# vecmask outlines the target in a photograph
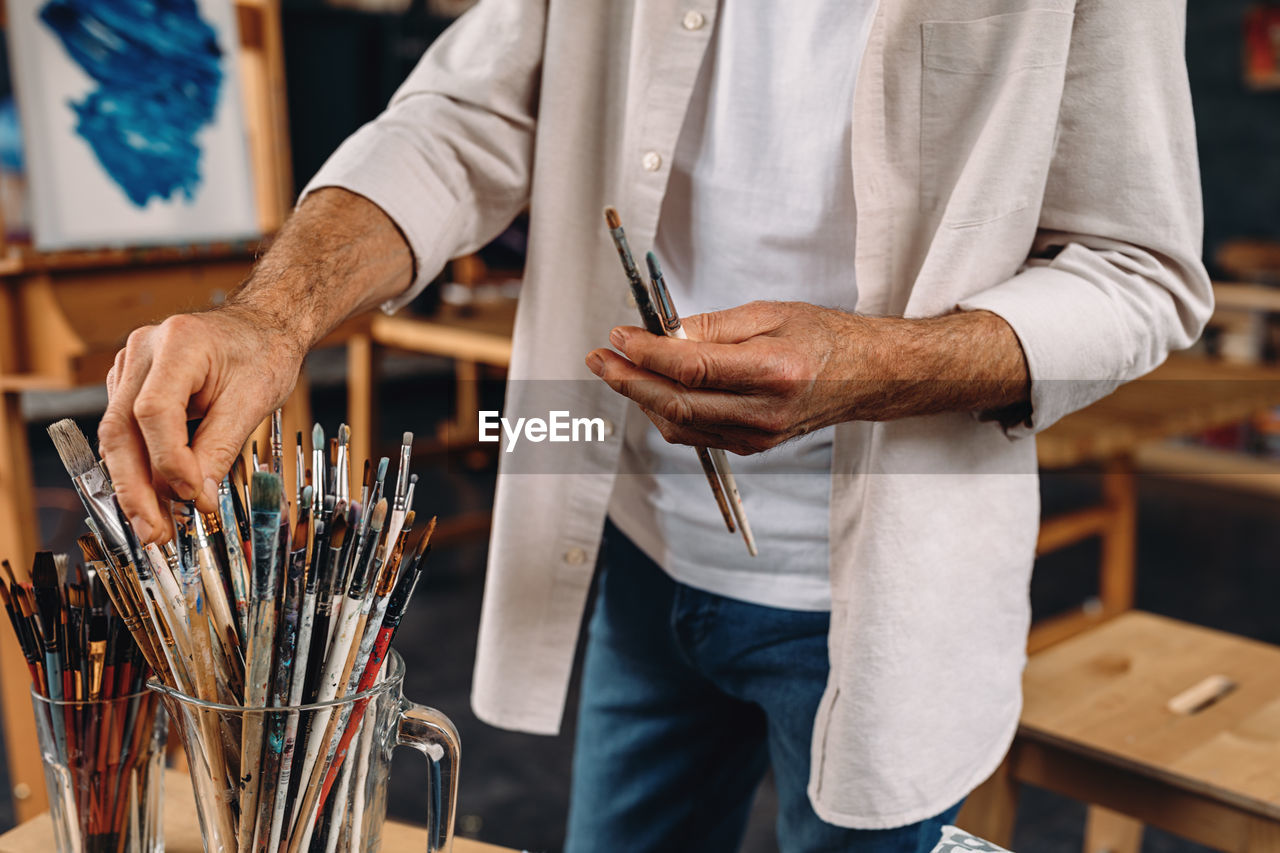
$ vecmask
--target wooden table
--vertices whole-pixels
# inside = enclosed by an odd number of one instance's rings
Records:
[[[1133,607],[1135,585],[1137,493],[1135,469],[1151,449],[1165,456],[1163,468],[1176,470],[1188,466],[1188,454],[1164,450],[1166,440],[1192,435],[1245,420],[1280,403],[1280,368],[1231,365],[1189,357],[1174,357],[1146,377],[1127,384],[1091,406],[1067,416],[1038,437],[1038,456],[1042,470],[1056,470],[1094,463],[1103,467],[1103,503],[1042,520],[1037,553],[1048,553],[1096,535],[1102,540],[1098,604],[1037,622],[1029,646],[1035,652]],[[1280,485],[1280,467],[1254,467],[1259,473],[1239,475],[1267,478]]]
[[[171,770],[166,774],[165,805],[165,849],[170,853],[203,853],[200,830],[189,779],[180,772]],[[50,818],[47,811],[0,836],[0,853],[51,853],[54,843]],[[424,829],[404,823],[389,821],[384,825],[382,849],[396,853],[425,850],[428,836]],[[515,853],[508,849],[465,839],[457,839],[453,846],[454,853]]]
[[[1131,818],[1133,826],[1152,825],[1207,846],[1235,853],[1277,853],[1280,849],[1280,648],[1134,610],[1032,657],[1024,677],[1025,702],[1018,736],[1003,769],[1005,803],[991,803],[967,827],[1001,844],[1012,830],[1018,782],[1036,785]],[[1137,849],[1132,839],[1112,838],[1107,849]]]

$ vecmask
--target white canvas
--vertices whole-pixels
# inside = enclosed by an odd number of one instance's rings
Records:
[[[181,9],[182,4],[137,0],[8,0],[9,42],[31,191],[33,239],[39,249],[198,243],[249,238],[259,234],[237,64],[239,45],[233,0],[195,0],[196,14],[164,18],[156,8]],[[177,131],[172,138],[183,144],[163,147],[163,151],[182,150],[188,140],[198,148],[198,156],[135,158],[130,162],[170,165],[195,162],[198,176],[187,199],[181,181],[157,178],[171,173],[168,168],[120,169],[118,164],[129,160],[129,148],[105,143],[105,150],[121,155],[114,172],[76,126],[81,123],[73,104],[89,104],[97,91],[99,126],[118,127],[111,104],[125,104],[124,115],[151,115],[146,134],[96,133],[94,139],[126,139],[156,151],[157,128],[174,132],[173,117],[203,113],[204,121],[188,120],[188,132]],[[103,71],[103,63],[72,55],[65,42],[39,15],[52,1],[63,14],[70,9],[91,19],[83,41],[125,57]],[[198,21],[209,26],[222,57],[189,64],[187,59],[201,52],[174,47],[181,38],[203,38],[209,34]],[[187,98],[187,92],[211,92],[215,87],[194,82],[189,65],[210,80],[213,66],[221,75],[212,109],[189,110],[200,98]],[[162,87],[173,108],[155,108],[155,93],[146,89],[158,79],[180,82]],[[149,50],[159,43],[173,61],[148,63]],[[170,186],[168,199],[154,194]],[[85,69],[97,68],[100,80]],[[137,197],[150,192],[141,205]],[[115,27],[100,26],[105,19]]]

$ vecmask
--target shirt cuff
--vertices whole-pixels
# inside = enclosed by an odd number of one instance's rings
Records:
[[[413,143],[412,137],[384,118],[376,123],[366,125],[350,137],[334,152],[301,192],[299,204],[312,192],[325,187],[338,187],[360,195],[379,207],[396,225],[408,244],[414,258],[414,274],[412,284],[400,295],[383,303],[380,308],[390,315],[412,301],[440,272],[460,238],[459,200],[429,166],[422,150]]]
[[[1015,332],[1027,362],[1031,383],[1031,415],[1017,424],[1002,424],[1009,438],[1025,438],[1045,429],[1063,417],[1111,393],[1122,382],[1131,360],[1123,345],[1133,337],[1125,329],[1107,295],[1081,276],[1047,266],[1036,266],[959,303],[959,310],[987,310],[1003,318]]]

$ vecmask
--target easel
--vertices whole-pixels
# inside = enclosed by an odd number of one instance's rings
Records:
[[[135,250],[120,249],[42,253],[25,246],[5,245],[0,227],[0,328],[7,332],[0,343],[0,550],[22,568],[39,544],[32,494],[31,458],[20,408],[22,390],[55,390],[102,382],[127,332],[172,313],[216,305],[248,275],[257,246],[246,244]],[[238,55],[260,225],[264,236],[276,232],[293,203],[278,0],[235,0],[240,40]],[[10,631],[0,631],[0,709],[17,821],[26,821],[48,807],[29,696],[29,676]],[[290,424],[308,423],[306,382],[301,378],[288,407]],[[0,26],[5,21],[0,0]]]

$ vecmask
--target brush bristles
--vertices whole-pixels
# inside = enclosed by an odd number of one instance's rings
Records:
[[[56,588],[58,584],[58,573],[55,558],[52,552],[46,551],[36,552],[32,570],[32,584],[38,588]]]
[[[349,444],[350,438],[350,427],[346,424],[341,424],[338,433],[338,440],[339,444],[344,446]]]
[[[251,503],[253,512],[279,512],[281,508],[281,503],[283,491],[280,476],[267,472],[254,472],[251,485]]]
[[[412,432],[407,431],[402,434],[402,446],[411,446],[413,442],[414,437]]]
[[[329,544],[331,548],[339,550],[344,546],[348,528],[348,523],[345,517],[341,514],[337,514],[331,523]]]
[[[388,504],[386,499],[382,498],[378,502],[371,513],[369,526],[372,531],[380,531],[384,523],[387,514]]]
[[[386,457],[382,457],[379,462],[376,473],[376,480],[380,482],[384,481],[389,465],[389,459]]]
[[[78,477],[94,467],[97,461],[90,444],[76,423],[70,419],[63,419],[49,426],[47,431],[64,466],[72,477]]]
[[[620,218],[616,210],[611,205],[604,208],[604,214],[607,225],[611,229],[615,229],[621,226]]]
[[[96,537],[91,534],[83,534],[77,538],[77,544],[79,545],[83,558],[86,562],[105,561],[106,557]]]
[[[313,426],[312,437],[312,446],[313,450],[320,449],[324,447],[325,442],[323,429],[318,423]]]

